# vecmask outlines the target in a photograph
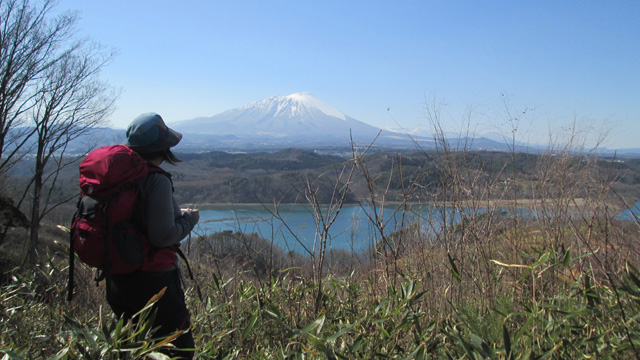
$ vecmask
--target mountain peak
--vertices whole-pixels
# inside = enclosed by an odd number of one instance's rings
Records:
[[[284,96],[274,96],[237,108],[231,109],[217,115],[178,122],[170,125],[178,131],[194,134],[214,134],[219,137],[233,136],[237,141],[244,139],[260,144],[276,142],[280,145],[305,143],[324,144],[334,143],[339,140],[345,143],[351,141],[352,135],[361,139],[374,139],[379,133],[380,129],[354,119],[344,114],[307,92],[299,92]]]
[[[329,116],[343,120],[347,120],[347,116],[326,103],[316,98],[308,92],[299,92],[284,96],[273,96],[245,106],[244,108],[259,107],[271,112],[276,116],[283,116],[298,117],[319,112]]]

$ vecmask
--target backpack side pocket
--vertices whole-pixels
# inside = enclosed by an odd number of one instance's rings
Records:
[[[104,205],[98,200],[89,196],[85,196],[81,198],[78,208],[78,212],[72,223],[72,241],[74,241],[74,250],[83,262],[94,267],[102,267],[104,262],[104,240],[102,231],[102,217],[104,216],[102,209]]]
[[[123,266],[121,270],[113,266],[112,272],[116,273],[133,271],[141,266],[144,258],[144,248],[142,242],[141,236],[134,224],[130,221],[124,221],[117,224],[112,231],[112,244],[117,255]]]

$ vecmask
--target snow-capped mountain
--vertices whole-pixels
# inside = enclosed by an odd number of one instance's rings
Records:
[[[285,96],[274,96],[209,117],[203,117],[170,123],[169,126],[183,133],[184,137],[176,150],[182,151],[231,150],[241,151],[272,150],[293,147],[308,149],[351,149],[352,140],[359,148],[373,143],[373,147],[400,150],[433,149],[435,144],[432,136],[424,137],[404,131],[395,131],[378,128],[352,118],[306,92],[301,92]],[[489,140],[483,139],[474,144],[475,148],[490,149],[497,149],[503,146]]]
[[[225,136],[233,135],[238,138],[258,138],[288,140],[343,140],[348,142],[350,132],[362,140],[372,140],[378,133],[380,129],[347,116],[324,102],[307,93],[296,93],[286,96],[274,96],[234,109],[229,110],[217,115],[176,122],[169,125],[187,134],[192,133]]]
[[[169,123],[170,127],[182,132],[185,136],[175,149],[179,152],[196,152],[216,150],[229,151],[270,151],[293,147],[311,150],[320,150],[340,153],[349,152],[352,146],[351,139],[360,150],[373,143],[373,148],[400,151],[432,150],[436,148],[433,133],[424,127],[412,129],[399,128],[395,129],[380,129],[357,120],[346,115],[308,93],[303,92],[284,96],[274,96],[209,117],[204,117]],[[452,149],[457,149],[461,146],[468,150],[512,151],[512,143],[503,134],[454,133],[446,132],[436,137],[444,136]],[[97,128],[72,142],[68,150],[72,152],[83,152],[92,145],[106,145],[125,142],[125,133],[124,129]],[[517,151],[529,152],[540,151],[537,147],[517,142]],[[628,149],[631,155],[638,155],[638,149]]]

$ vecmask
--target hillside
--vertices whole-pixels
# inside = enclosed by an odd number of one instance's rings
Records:
[[[292,149],[276,153],[244,154],[209,153],[180,155],[185,161],[173,170],[177,194],[251,201],[251,196],[273,196],[274,192],[309,181],[323,194],[331,194],[337,177],[339,190],[348,184],[353,191],[351,201],[362,198],[376,199],[378,206],[394,206],[388,202],[397,198],[443,200],[447,206],[437,207],[440,216],[429,217],[392,232],[383,231],[390,225],[371,213],[367,226],[386,234],[369,240],[371,245],[364,253],[334,248],[320,240],[300,254],[282,247],[273,234],[255,234],[226,231],[208,235],[196,234],[182,243],[197,280],[184,282],[196,343],[196,358],[208,359],[269,358],[422,358],[571,359],[589,356],[606,359],[637,358],[640,333],[640,282],[637,222],[617,219],[619,199],[611,190],[637,194],[640,161],[615,162],[579,157],[481,152],[449,153],[373,153],[356,161]],[[11,358],[129,358],[142,359],[162,344],[145,321],[117,325],[104,299],[104,287],[95,287],[93,270],[76,262],[74,301],[66,300],[69,260],[66,235],[54,226],[64,217],[59,211],[58,218],[44,224],[40,263],[11,271],[15,266],[5,266],[0,287],[2,297],[0,353]],[[3,252],[4,256],[20,251],[24,234],[15,230]],[[348,174],[352,164],[357,165],[352,177],[339,176],[345,164]],[[317,239],[327,239],[327,228],[317,227]],[[73,185],[71,172],[64,179]],[[484,199],[503,200],[501,204]]]
[[[238,203],[275,202],[292,203],[305,201],[300,191],[305,188],[306,180],[316,184],[321,199],[326,202],[330,201],[336,180],[343,169],[352,165],[348,158],[320,154],[298,149],[288,149],[273,153],[235,154],[216,152],[197,154],[180,154],[184,161],[174,168],[168,168],[174,175],[177,196],[180,201],[194,203]],[[372,153],[363,158],[350,181],[350,191],[347,201],[354,202],[369,198],[369,181],[377,191],[385,190],[387,201],[402,201],[411,188],[409,201],[428,202],[441,197],[443,190],[453,178],[467,177],[466,181],[475,181],[475,186],[494,186],[500,182],[518,181],[523,184],[518,187],[517,196],[524,199],[533,197],[536,190],[535,182],[545,175],[550,183],[564,181],[552,178],[563,174],[551,174],[556,170],[547,167],[550,160],[549,156],[530,154],[514,154],[481,151],[457,154],[419,153],[403,154],[383,152]],[[632,203],[640,197],[640,159],[621,162],[597,161],[592,164],[584,164],[577,157],[573,163],[566,164],[575,172],[588,168],[603,178],[609,176],[614,182],[614,189]],[[496,192],[491,196],[498,198],[505,195]],[[339,183],[343,185],[346,180],[344,173]],[[577,196],[586,196],[577,189]]]
[[[382,151],[369,154],[360,160],[349,183],[348,203],[369,199],[372,189],[385,194],[386,201],[404,201],[420,202],[447,201],[446,197],[463,196],[464,189],[457,189],[458,193],[446,192],[450,183],[464,181],[467,188],[483,186],[492,188],[489,193],[476,195],[496,199],[516,196],[524,200],[540,194],[539,180],[546,180],[546,186],[560,186],[573,172],[586,171],[594,173],[603,181],[611,181],[614,190],[631,204],[640,198],[640,159],[622,161],[598,160],[588,164],[581,158],[568,157],[564,163],[571,172],[557,170],[557,165],[551,166],[555,156],[518,153],[491,152],[487,151],[452,153],[418,152],[402,154]],[[203,204],[208,203],[293,203],[306,202],[304,192],[308,183],[312,184],[321,203],[330,203],[336,184],[343,187],[347,179],[342,170],[349,170],[353,163],[349,158],[292,148],[275,152],[241,153],[215,152],[195,153],[177,153],[183,161],[176,166],[163,165],[173,176],[177,200],[181,203]],[[56,191],[52,192],[52,201],[72,198],[77,191],[77,164],[64,168],[60,175]],[[32,164],[27,159],[12,170],[13,180],[7,183],[8,190],[19,195],[23,183],[30,178]],[[519,185],[507,195],[498,189],[515,180]],[[587,196],[586,192],[579,187],[574,190],[579,197]]]

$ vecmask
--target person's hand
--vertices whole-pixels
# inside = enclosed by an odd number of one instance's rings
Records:
[[[188,208],[186,209],[181,209],[185,214],[189,214],[191,217],[195,219],[195,223],[193,224],[197,224],[199,221],[199,210],[197,209],[192,209]]]

